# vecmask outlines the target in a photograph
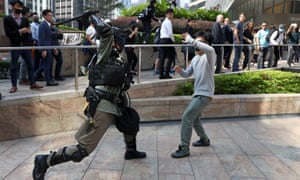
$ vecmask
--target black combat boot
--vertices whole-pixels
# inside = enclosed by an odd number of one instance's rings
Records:
[[[44,180],[44,177],[46,172],[49,167],[49,164],[48,166],[47,161],[48,155],[36,155],[35,158],[34,164],[34,168],[32,174],[34,180]]]
[[[137,159],[141,159],[146,157],[146,153],[145,152],[141,152],[136,150],[136,144],[134,143],[132,144],[127,144],[126,147],[125,157],[124,155],[125,160]]]

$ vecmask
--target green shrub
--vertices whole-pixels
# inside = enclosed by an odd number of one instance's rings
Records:
[[[10,65],[10,61],[0,61],[0,79],[8,79],[9,69]]]
[[[285,72],[278,70],[270,70],[268,71],[262,71],[250,72],[235,74],[227,74],[215,76],[215,94],[259,94],[282,93],[300,93],[300,73]],[[193,82],[186,82],[181,84],[180,84],[174,93],[174,95],[191,95],[193,92]]]
[[[198,9],[194,10],[187,9],[183,8],[175,8],[174,11],[174,17],[176,18],[193,19],[202,20],[215,21],[216,17],[218,14],[222,14],[226,17],[228,17],[227,13],[215,10]],[[130,8],[125,8],[121,10],[121,15],[124,16],[138,16],[139,12],[140,12],[148,6],[148,3],[144,3]],[[162,2],[157,2],[156,5],[156,16],[161,18],[165,16],[165,12],[169,7],[169,3],[165,0],[160,1]]]

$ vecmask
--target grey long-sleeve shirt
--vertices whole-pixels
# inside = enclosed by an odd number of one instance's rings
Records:
[[[190,43],[197,48],[198,48],[204,52],[204,54],[200,56],[201,55],[196,55],[192,60],[190,65],[186,69],[181,71],[180,75],[183,77],[190,77],[193,73],[195,78],[194,87],[194,95],[201,95],[211,97],[214,95],[215,86],[214,81],[215,64],[216,60],[216,55],[214,49],[210,46],[206,44],[195,40],[189,36],[186,38],[186,42]]]

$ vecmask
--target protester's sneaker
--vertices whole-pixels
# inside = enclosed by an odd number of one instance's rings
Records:
[[[208,139],[201,139],[197,141],[192,143],[193,146],[210,146],[210,140]]]
[[[144,152],[142,152],[134,150],[135,151],[126,151],[124,158],[127,160],[134,159],[141,159],[146,157],[146,153]]]
[[[34,180],[44,180],[44,177],[47,170],[49,166],[47,164],[47,159],[48,155],[37,155],[36,157],[35,155],[34,168],[32,174]]]
[[[174,158],[182,158],[190,155],[189,151],[189,147],[185,146],[179,145],[178,150],[177,150],[170,155]]]
[[[80,66],[80,71],[81,75],[86,76],[86,68],[84,66]]]

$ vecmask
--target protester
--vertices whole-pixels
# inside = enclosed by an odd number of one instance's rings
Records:
[[[195,35],[196,39],[194,39],[187,33],[183,34],[183,39],[187,42],[192,44],[196,49],[196,56],[192,60],[191,65],[184,70],[179,66],[174,67],[175,71],[184,77],[189,77],[194,74],[195,81],[194,84],[194,92],[192,100],[186,108],[182,116],[181,127],[181,142],[178,149],[170,155],[174,158],[180,158],[184,157],[189,156],[190,152],[189,149],[193,126],[195,130],[200,139],[192,144],[194,146],[210,146],[210,141],[203,127],[200,119],[201,113],[206,106],[211,102],[215,87],[214,82],[214,78],[216,58],[216,54],[213,47],[211,47],[212,40],[213,38],[210,33],[204,32],[199,32]]]

